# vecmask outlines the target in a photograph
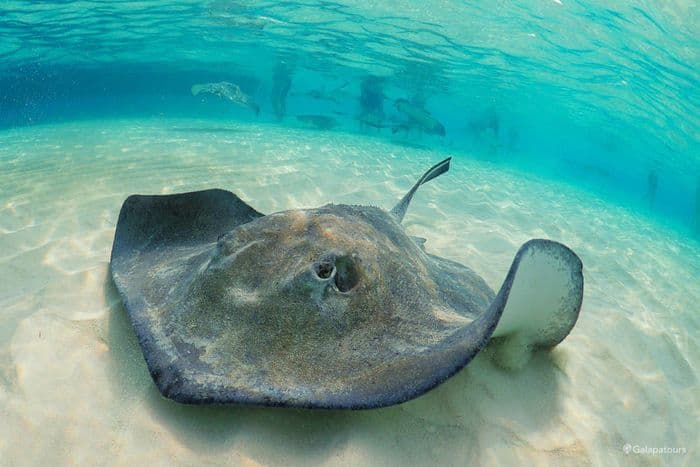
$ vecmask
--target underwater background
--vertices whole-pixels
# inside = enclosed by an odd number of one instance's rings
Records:
[[[0,419],[0,465],[110,464],[363,465],[567,464],[576,465],[694,465],[700,455],[700,114],[700,4],[691,0],[602,2],[577,0],[483,1],[50,1],[4,0],[0,6]],[[317,206],[333,201],[391,207],[426,168],[452,155],[451,172],[421,189],[406,216],[407,233],[427,238],[427,250],[470,266],[497,290],[520,244],[536,236],[567,243],[583,259],[586,288],[580,320],[563,344],[516,373],[498,369],[483,355],[443,385],[413,402],[374,411],[354,412],[184,407],[161,398],[151,381],[135,337],[109,275],[109,256],[119,208],[129,193],[170,193],[217,187],[233,191],[261,212]],[[237,85],[238,97],[230,100],[192,87],[221,81]],[[634,447],[675,449],[664,453],[642,452]]]

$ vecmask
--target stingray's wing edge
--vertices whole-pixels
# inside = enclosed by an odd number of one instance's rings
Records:
[[[518,263],[517,273],[510,281],[510,289],[504,310],[496,328],[493,333],[493,354],[497,363],[506,368],[518,368],[525,364],[534,350],[552,348],[564,340],[573,328],[578,318],[583,299],[584,280],[582,263],[579,257],[565,245],[551,240],[534,239],[527,242],[521,247],[514,261]]]
[[[111,260],[146,249],[164,245],[191,245],[216,241],[219,235],[241,225],[263,216],[231,192],[219,188],[186,193],[166,195],[130,195],[123,204],[118,219],[112,251]]]
[[[441,349],[434,354],[434,361],[451,362],[432,374],[422,385],[417,385],[410,391],[383,402],[379,406],[400,403],[419,396],[443,382],[465,366],[496,336],[515,346],[513,352],[522,364],[526,362],[534,348],[551,347],[562,341],[572,329],[578,317],[582,302],[583,290],[582,263],[576,254],[566,246],[550,240],[533,239],[521,246],[497,295],[487,310],[471,323],[452,335],[440,345]],[[543,312],[531,314],[532,309]],[[540,296],[542,301],[532,300]]]
[[[162,394],[174,400],[193,403],[209,403],[207,399],[197,400],[193,397],[202,389],[188,377],[184,377],[184,370],[157,342],[144,314],[147,302],[142,289],[149,286],[149,272],[157,268],[160,261],[172,251],[203,251],[222,234],[264,215],[248,205],[233,193],[219,189],[168,195],[131,195],[123,203],[117,224],[111,256],[110,271],[134,328],[151,376]]]

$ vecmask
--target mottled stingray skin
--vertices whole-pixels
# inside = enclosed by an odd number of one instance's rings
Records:
[[[334,205],[262,215],[229,191],[214,189],[197,192],[158,196],[131,195],[122,206],[115,235],[111,263],[112,276],[128,311],[153,379],[163,395],[179,402],[196,404],[225,403],[317,408],[374,408],[398,403],[414,398],[444,381],[465,365],[487,344],[498,324],[524,257],[534,265],[541,256],[552,264],[554,274],[565,277],[562,294],[557,292],[555,310],[540,329],[527,334],[529,347],[551,347],[561,341],[573,327],[580,309],[583,283],[580,260],[566,246],[546,240],[531,240],[520,249],[497,296],[480,277],[463,265],[427,253],[399,224],[411,196],[397,215],[371,206]],[[507,336],[522,328],[518,320],[506,329]]]

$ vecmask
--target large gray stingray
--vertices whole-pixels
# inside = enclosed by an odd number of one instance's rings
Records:
[[[111,258],[112,277],[122,297],[156,385],[164,396],[186,404],[228,403],[317,408],[372,408],[399,403],[421,395],[461,369],[493,338],[500,340],[499,351],[520,357],[540,348],[552,348],[566,337],[577,320],[583,293],[582,263],[566,246],[547,240],[530,240],[518,251],[498,295],[494,293],[480,277],[462,264],[426,253],[420,240],[408,236],[400,224],[417,187],[448,171],[450,158],[430,169],[391,211],[369,206],[329,204],[315,209],[298,209],[263,215],[229,191],[216,189],[172,195],[130,196],[123,204],[118,221]]]

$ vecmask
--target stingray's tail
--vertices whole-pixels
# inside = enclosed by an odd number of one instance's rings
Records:
[[[401,222],[403,219],[410,202],[417,189],[423,184],[443,174],[449,170],[451,158],[451,156],[430,168],[416,183],[390,212]]]

